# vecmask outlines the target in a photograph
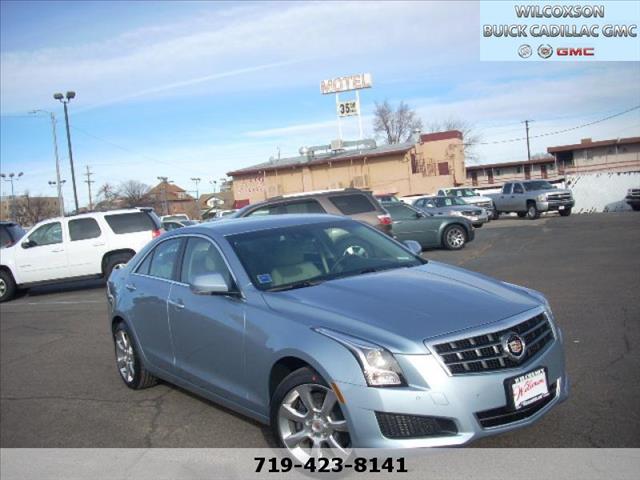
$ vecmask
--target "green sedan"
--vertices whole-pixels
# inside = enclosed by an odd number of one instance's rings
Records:
[[[398,202],[384,202],[383,206],[391,216],[393,233],[399,241],[414,240],[421,244],[422,248],[437,248],[441,247],[452,250],[459,250],[468,242],[474,240],[474,229],[470,221],[462,217],[434,216],[420,211],[406,204]]]

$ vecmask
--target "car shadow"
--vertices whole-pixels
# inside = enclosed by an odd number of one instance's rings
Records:
[[[56,284],[31,287],[28,290],[20,292],[19,296],[24,297],[37,297],[42,295],[80,291],[96,290],[105,288],[105,281],[102,279],[98,279],[94,280],[90,280],[67,282]]]

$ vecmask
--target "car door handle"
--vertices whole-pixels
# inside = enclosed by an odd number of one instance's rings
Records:
[[[97,243],[93,243],[92,246],[98,247],[99,246],[104,246],[105,244],[105,242],[95,242]]]
[[[127,284],[126,283],[125,288],[130,291],[134,291],[136,290],[136,286],[132,284]]]
[[[178,309],[182,309],[184,308],[184,304],[179,301],[176,301],[168,300],[168,303]]]

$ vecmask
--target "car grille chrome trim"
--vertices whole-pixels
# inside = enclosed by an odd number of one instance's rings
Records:
[[[494,371],[523,366],[539,354],[542,350],[553,342],[554,338],[553,330],[546,313],[541,313],[533,317],[509,327],[489,333],[467,337],[461,339],[435,344],[434,349],[445,367],[451,375],[461,375]],[[519,360],[514,360],[504,352],[501,342],[501,336],[513,331],[523,338],[526,347],[523,358]]]
[[[569,193],[561,193],[559,194],[549,194],[546,198],[550,201],[560,201],[571,200],[572,198],[571,194]]]

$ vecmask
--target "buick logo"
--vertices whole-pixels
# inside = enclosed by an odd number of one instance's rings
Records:
[[[527,44],[522,44],[518,49],[518,55],[522,58],[529,58],[532,54],[532,50],[531,46]]]
[[[538,54],[541,58],[546,59],[552,56],[553,52],[553,48],[548,44],[541,44],[538,48],[537,53],[538,51]]]
[[[501,343],[504,351],[508,357],[512,359],[517,361],[521,359],[524,355],[525,351],[525,343],[523,339],[517,334],[513,332],[505,334],[501,339]]]

